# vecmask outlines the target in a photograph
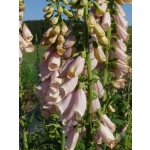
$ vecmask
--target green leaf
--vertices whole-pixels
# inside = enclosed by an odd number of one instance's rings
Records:
[[[29,125],[32,123],[34,116],[35,111],[33,111],[28,121]]]

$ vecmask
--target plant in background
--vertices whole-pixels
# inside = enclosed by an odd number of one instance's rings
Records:
[[[49,146],[46,148],[49,149],[52,144],[50,140],[56,141],[61,144],[61,149],[73,150],[78,147],[77,143],[84,145],[85,149],[95,149],[97,150],[111,148],[109,149],[122,148],[131,149],[131,98],[131,68],[129,64],[130,57],[126,54],[127,48],[124,42],[128,42],[129,38],[129,34],[127,32],[128,24],[124,17],[126,16],[119,4],[131,3],[131,1],[105,0],[87,1],[89,0],[71,0],[68,4],[68,0],[46,0],[51,2],[42,10],[47,13],[44,16],[45,20],[50,20],[51,27],[44,33],[41,42],[43,46],[50,45],[43,55],[42,60],[39,66],[40,70],[39,74],[41,81],[40,85],[36,87],[37,96],[40,102],[41,115],[47,119],[52,117],[54,112],[60,117],[61,125],[60,127],[56,118],[54,126],[52,122],[47,126],[46,123],[43,127],[50,137],[43,140],[49,140]],[[68,27],[64,22],[62,17],[63,15],[67,16],[71,22]],[[68,10],[68,6],[70,6],[70,10]],[[53,13],[57,11],[57,15]],[[50,132],[54,129],[54,133]],[[40,134],[46,134],[45,132]]]

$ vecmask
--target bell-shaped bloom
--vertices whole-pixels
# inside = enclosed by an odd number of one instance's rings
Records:
[[[118,39],[116,40],[118,41],[111,41],[111,43],[116,45],[116,46],[124,52],[126,52],[127,51],[127,47],[126,46],[123,42],[122,40]]]
[[[72,127],[77,124],[77,121],[74,115],[70,118],[70,119],[64,127],[63,125],[63,129],[64,131],[66,136],[68,137],[68,136],[74,128]]]
[[[44,38],[48,38],[52,36],[53,35],[51,31],[52,31],[53,28],[51,26],[43,35]]]
[[[116,15],[114,15],[114,21],[119,23],[119,25],[125,29],[126,31],[128,27],[128,23],[122,15],[118,12],[118,14]]]
[[[65,63],[63,63],[59,69],[60,75],[59,76],[60,78],[64,78],[67,77],[67,73],[73,61],[73,59],[72,58],[68,59]]]
[[[23,24],[22,31],[22,35],[25,41],[30,42],[31,42],[32,38],[33,40],[33,35],[32,34],[28,28],[25,24]]]
[[[48,68],[47,66],[46,68],[41,71],[39,75],[42,81],[44,81],[49,78],[50,78],[51,73],[52,73]]]
[[[130,57],[121,50],[122,49],[116,48],[115,52],[114,53],[114,57],[119,59],[124,62],[127,62]]]
[[[74,90],[78,82],[78,76],[76,77],[71,79],[67,79],[61,84],[59,90],[60,88],[60,94],[62,98],[63,98]]]
[[[54,47],[52,46],[50,46],[43,55],[42,58],[43,61],[50,59],[51,55],[52,56],[54,49]]]
[[[52,35],[51,37],[47,39],[46,44],[47,42],[49,46],[49,44],[54,44],[55,43],[58,36],[59,35]]]
[[[101,119],[106,127],[113,133],[114,133],[116,129],[116,125],[110,120],[106,114],[102,114],[104,115],[101,115]]]
[[[81,119],[85,112],[86,108],[86,97],[85,92],[81,89],[79,88],[76,92],[74,99],[75,99],[73,109],[72,109],[77,117],[80,119]]]
[[[70,93],[59,102],[55,104],[56,108],[56,110],[59,116],[61,116],[66,113],[67,113],[67,116],[69,116],[69,112],[72,110],[74,103],[75,98],[74,100],[75,92],[72,92]],[[71,115],[70,119],[72,117]]]
[[[68,30],[68,28],[65,23],[63,23],[61,29],[61,34],[64,35],[65,35]]]
[[[125,17],[125,13],[123,9],[122,9],[120,5],[118,5],[116,6],[120,14],[124,17]]]
[[[114,81],[112,81],[113,86],[118,89],[122,89],[120,88],[124,89],[126,80],[124,79],[118,79]]]
[[[57,52],[59,55],[63,55],[63,54],[65,51],[66,50],[62,48],[62,43],[61,45],[57,45],[56,50],[57,48]]]
[[[66,124],[71,118],[74,114],[74,113],[71,109],[73,106],[70,108],[69,106],[69,110],[68,108],[60,117],[60,121],[61,120],[63,125],[67,125]]]
[[[71,57],[71,56],[76,50],[76,48],[72,47],[69,48],[68,47],[64,53],[63,52],[62,59],[65,60],[66,60]]]
[[[94,143],[98,144],[102,144],[103,142],[102,138],[99,132],[96,133],[92,136]]]
[[[99,79],[97,83],[93,83],[92,87],[94,91],[95,90],[97,92],[98,96],[98,98],[102,98],[104,93],[104,90],[102,85],[100,81],[99,82]]]
[[[98,63],[98,62],[95,58],[91,60],[91,68],[92,70],[95,69]]]
[[[59,94],[59,85],[61,84],[57,83],[51,83],[50,85],[49,92],[48,90],[49,97],[54,98],[58,98]]]
[[[50,59],[48,64],[48,68],[50,71],[54,71],[58,69],[60,65],[60,55],[56,52],[54,52]]]
[[[103,51],[101,46],[98,46],[98,48],[94,48],[94,55],[98,62],[105,62],[106,61],[106,57]]]
[[[107,45],[108,44],[108,40],[106,36],[102,36],[102,37],[97,35],[97,38],[100,44],[103,45]]]
[[[102,124],[101,124],[99,128],[99,132],[105,144],[109,147],[111,148],[109,149],[112,149],[116,146],[117,142],[117,141],[113,135],[109,130],[109,129]]]
[[[35,47],[34,46],[32,43],[29,43],[29,45],[23,49],[27,52],[33,52]]]
[[[92,13],[89,13],[87,17],[87,21],[86,22],[88,27],[93,28],[95,27],[96,23],[96,21]]]
[[[66,48],[64,49],[72,47],[75,43],[76,41],[76,39],[74,35],[69,35],[63,44],[63,48]]]
[[[65,148],[66,146],[67,150],[74,150],[75,147],[77,143],[79,136],[79,131],[78,133],[76,128],[75,127],[69,135],[65,143]]]
[[[124,62],[118,59],[116,62],[116,69],[120,70],[121,72],[125,74],[129,73],[129,71],[130,67],[125,63],[127,62]]]
[[[54,71],[53,71],[51,75],[51,83],[57,83],[61,84],[62,83],[62,79],[58,78],[59,74],[58,70]]]
[[[100,102],[98,98],[97,98],[93,100],[92,101],[92,112],[94,112],[98,110],[100,108],[101,108]]]
[[[107,12],[103,15],[102,20],[102,21],[101,25],[104,30],[107,31],[108,29],[111,25],[111,19],[110,14],[111,13]]]
[[[48,64],[49,60],[48,59],[46,60],[41,62],[39,65],[40,72],[44,69],[46,68],[44,67],[48,67]]]
[[[107,9],[107,3],[102,3],[101,5],[101,9],[102,8],[105,13]]]
[[[72,62],[72,63],[67,73],[67,77],[70,78],[74,78],[81,74],[84,68],[85,60],[83,57],[79,56]]]
[[[117,25],[117,27],[116,32],[118,36],[122,39],[124,39],[122,40],[127,42],[129,39],[129,35],[124,28],[123,28],[119,25]]]
[[[96,25],[94,27],[94,33],[98,36],[102,37],[105,36],[105,32],[100,25],[96,22]]]
[[[49,105],[48,103],[44,103],[44,104],[41,109],[41,116],[42,116],[47,119],[49,118],[49,117],[55,109],[54,105]]]
[[[29,43],[25,41],[21,35],[19,33],[19,48],[23,49],[29,45]]]

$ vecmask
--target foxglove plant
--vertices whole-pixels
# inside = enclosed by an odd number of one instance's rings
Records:
[[[51,26],[43,35],[43,39],[41,41],[41,45],[50,45],[44,54],[40,66],[40,75],[42,82],[37,88],[37,95],[41,104],[41,113],[43,117],[48,118],[55,109],[59,116],[63,126],[62,135],[62,150],[65,148],[69,150],[74,150],[79,137],[86,136],[85,145],[86,150],[90,148],[93,140],[96,149],[102,149],[98,146],[104,142],[111,150],[117,145],[117,140],[113,134],[116,130],[116,126],[109,118],[106,114],[108,109],[111,112],[116,112],[108,102],[109,99],[108,94],[110,88],[114,87],[117,89],[124,88],[126,79],[122,78],[129,73],[131,73],[131,69],[128,65],[129,56],[124,52],[128,51],[124,42],[127,42],[129,38],[129,34],[127,32],[128,23],[125,19],[125,14],[119,4],[131,3],[131,1],[119,0],[112,0],[108,1],[104,0],[89,1],[85,0],[71,0],[68,4],[68,0],[51,0],[51,3],[44,7],[43,11],[47,12],[44,16],[46,21],[52,18],[50,22]],[[68,28],[62,18],[62,14],[66,15],[72,21]],[[108,76],[109,72],[112,72],[114,77],[112,81],[108,81]],[[67,10],[64,6],[70,4],[71,10]],[[101,79],[99,75],[102,70],[103,76]],[[58,13],[53,17],[55,10]],[[64,134],[67,138],[66,143],[65,141]]]

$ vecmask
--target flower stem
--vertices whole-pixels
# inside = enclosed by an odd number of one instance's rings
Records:
[[[24,148],[28,148],[27,137],[28,132],[24,126],[22,130],[23,136],[23,142]],[[23,118],[24,120],[26,116],[25,115],[22,117],[23,119],[19,121],[21,121],[23,126],[25,125],[24,122]]]
[[[65,139],[65,135],[63,131],[62,133],[61,142],[61,150],[64,150]]]
[[[111,31],[111,27],[109,27],[108,31],[107,29],[107,34],[108,44],[105,52],[106,60],[104,64],[105,65],[104,72],[103,81],[104,91],[103,102],[106,101],[107,97],[106,84],[107,84],[108,74],[108,66],[107,68],[109,56],[110,42]]]
[[[92,101],[92,76],[91,63],[90,54],[89,45],[89,41],[88,28],[86,23],[88,12],[88,6],[87,4],[84,8],[84,12],[85,12],[84,16],[85,20],[85,48],[87,53],[86,57],[87,63],[88,81],[88,95],[87,110],[87,122],[88,124],[86,128],[86,145],[85,143],[86,150],[88,150],[90,141],[91,133],[91,117]]]

